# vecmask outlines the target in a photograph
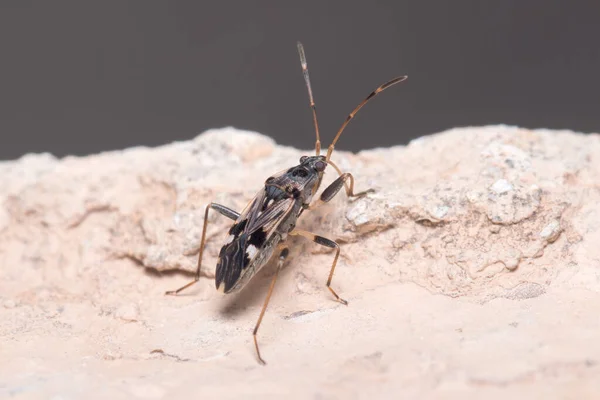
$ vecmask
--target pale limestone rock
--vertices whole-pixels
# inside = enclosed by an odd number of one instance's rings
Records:
[[[0,395],[26,393],[39,398],[60,397],[237,398],[286,396],[292,398],[549,398],[553,397],[592,398],[600,391],[600,317],[600,210],[600,136],[568,132],[494,126],[456,129],[415,140],[408,145],[351,153],[334,152],[336,164],[355,175],[357,191],[372,187],[376,192],[357,200],[348,200],[343,193],[321,209],[304,214],[297,226],[339,241],[342,251],[332,286],[351,304],[346,308],[333,301],[324,286],[333,254],[326,249],[299,239],[290,240],[291,257],[281,275],[259,334],[262,353],[270,365],[263,368],[256,363],[250,335],[273,271],[268,265],[239,295],[218,295],[211,280],[204,279],[184,297],[164,297],[164,291],[182,286],[193,275],[165,271],[194,271],[206,204],[212,200],[241,211],[269,175],[294,165],[304,152],[281,146],[259,134],[231,129],[210,130],[193,140],[152,149],[141,147],[89,156],[58,159],[46,154],[25,156],[16,161],[0,162],[0,331]],[[230,220],[212,213],[209,218],[203,276],[211,275]],[[325,184],[335,178],[335,171],[328,170]]]

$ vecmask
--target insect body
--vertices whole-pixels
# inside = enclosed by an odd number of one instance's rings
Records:
[[[267,294],[263,307],[253,332],[253,337],[258,360],[263,364],[265,363],[260,354],[256,335],[267,307],[278,275],[289,252],[285,241],[289,235],[301,236],[318,244],[334,249],[335,253],[326,286],[339,302],[348,305],[330,286],[340,251],[339,245],[334,241],[313,233],[295,228],[297,220],[305,210],[311,210],[329,201],[344,187],[348,197],[361,197],[373,190],[354,193],[354,177],[349,173],[343,173],[331,159],[334,146],[348,123],[367,102],[382,91],[395,84],[406,80],[406,76],[398,77],[380,86],[362,101],[348,116],[328,148],[326,155],[321,155],[320,137],[315,104],[313,98],[303,46],[298,43],[303,74],[308,91],[316,134],[315,155],[300,157],[299,164],[268,178],[262,188],[241,214],[220,204],[211,203],[206,207],[196,275],[193,281],[175,291],[170,291],[165,294],[175,295],[197,282],[200,277],[201,265],[205,242],[209,209],[214,210],[235,221],[228,233],[228,238],[220,251],[216,267],[215,282],[217,290],[227,293],[238,291],[277,253],[278,257],[277,267]],[[324,172],[330,164],[339,175],[321,194],[317,200],[312,201],[321,184]]]

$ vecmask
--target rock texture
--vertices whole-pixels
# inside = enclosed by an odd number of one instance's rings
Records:
[[[333,301],[324,284],[334,254],[302,239],[290,240],[293,251],[280,277],[258,337],[267,367],[256,362],[251,334],[274,269],[267,265],[238,296],[217,294],[212,280],[203,279],[182,297],[164,297],[163,292],[188,282],[196,263],[205,205],[212,200],[241,211],[269,175],[293,165],[304,152],[279,145],[259,134],[228,129],[208,131],[193,140],[152,149],[141,148],[59,160],[47,154],[23,156],[20,160],[0,163],[0,396],[19,398],[279,398],[348,399],[379,398],[598,398],[600,394],[600,208],[600,136],[567,132],[494,126],[456,129],[416,140],[405,146],[333,155],[340,168],[355,174],[357,190],[373,187],[377,192],[351,202],[343,193],[321,209],[304,215],[298,226],[337,240],[343,250],[332,285],[351,304],[347,307]],[[229,221],[213,213],[210,217],[203,275],[211,276]],[[328,183],[335,177],[333,169],[325,176]]]

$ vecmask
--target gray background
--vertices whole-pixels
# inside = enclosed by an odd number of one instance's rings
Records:
[[[305,44],[325,145],[349,112],[372,88],[398,74],[409,74],[409,80],[378,97],[353,121],[338,147],[351,150],[404,143],[412,138],[456,126],[503,123],[532,127],[567,128],[589,132],[600,131],[599,107],[600,40],[600,2],[536,0],[468,1],[275,1],[197,2],[113,1],[6,1],[0,4],[0,159],[15,158],[27,152],[49,151],[56,155],[89,153],[135,145],[156,145],[190,138],[207,128],[231,125],[268,134],[281,143],[310,148],[315,140],[295,44],[298,39]]]

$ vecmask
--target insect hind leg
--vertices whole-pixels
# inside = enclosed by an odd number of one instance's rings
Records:
[[[335,256],[331,267],[326,286],[336,299],[336,300],[345,305],[348,305],[348,302],[340,297],[331,286],[331,284],[336,265],[340,254],[340,248],[338,244],[334,241],[307,231],[300,230],[296,229],[288,234],[293,235],[301,236],[307,239],[312,241],[317,244],[327,247],[335,249]]]
[[[222,215],[235,221],[240,217],[239,213],[229,208],[219,204],[215,203],[211,203],[206,206],[202,234],[199,252],[197,269],[194,280],[185,285],[178,289],[173,291],[168,291],[164,294],[169,295],[176,295],[182,291],[193,285],[200,280],[201,273],[201,266],[203,253],[205,245],[206,233],[208,222],[208,215],[210,208],[218,212]]]
[[[277,265],[276,271],[273,277],[266,297],[260,314],[253,331],[253,338],[258,359],[261,364],[265,365],[266,363],[261,356],[257,340],[257,333],[265,313],[271,297],[278,275],[289,253],[289,248],[283,248],[280,253]]]

